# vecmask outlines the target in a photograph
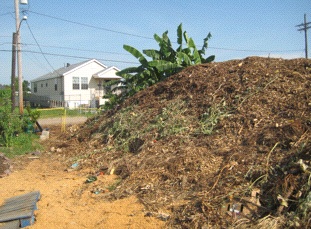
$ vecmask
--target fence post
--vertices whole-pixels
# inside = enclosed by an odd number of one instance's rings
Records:
[[[62,117],[62,121],[61,132],[65,132],[66,130],[66,108],[64,108],[64,113]]]

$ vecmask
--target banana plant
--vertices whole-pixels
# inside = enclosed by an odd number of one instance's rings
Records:
[[[178,47],[175,51],[168,36],[168,31],[166,31],[160,36],[154,33],[154,38],[159,46],[159,50],[151,49],[143,50],[143,53],[128,45],[124,45],[123,48],[139,60],[140,65],[136,67],[129,67],[118,72],[117,75],[123,77],[124,81],[121,87],[126,88],[120,97],[124,98],[133,94],[172,75],[178,72],[188,66],[211,62],[215,59],[214,55],[204,58],[205,52],[208,46],[208,41],[211,37],[210,32],[203,41],[203,45],[200,51],[198,50],[192,38],[188,36],[187,32],[182,30],[182,24],[180,24],[177,29],[177,41]],[[150,57],[150,61],[146,59]]]

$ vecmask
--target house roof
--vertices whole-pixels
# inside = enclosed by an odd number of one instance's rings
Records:
[[[110,66],[112,67],[109,67],[101,71],[94,74],[93,75],[94,78],[101,79],[122,79],[122,77],[116,75],[115,72],[119,71],[121,70],[114,66]]]
[[[77,69],[82,67],[92,62],[95,62],[99,64],[105,68],[105,69],[108,67],[95,59],[90,59],[92,60],[87,60],[79,63],[68,65],[64,67],[58,69],[52,72],[39,77],[31,81],[32,82],[42,81],[43,80],[50,79],[58,77],[63,76],[72,72],[73,71],[77,70]]]

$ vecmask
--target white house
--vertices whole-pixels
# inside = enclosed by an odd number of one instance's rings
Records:
[[[31,81],[31,90],[30,103],[45,106],[52,107],[63,106],[71,108],[76,108],[82,106],[89,107],[93,107],[104,104],[106,100],[102,98],[111,88],[104,86],[104,83],[111,80],[119,80],[122,78],[118,76],[117,77],[116,72],[120,71],[116,66],[108,67],[95,59],[91,59],[77,64],[68,64],[65,66],[52,72],[39,77]]]

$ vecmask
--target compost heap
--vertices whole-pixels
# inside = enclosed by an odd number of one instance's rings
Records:
[[[119,175],[120,180],[109,198],[121,198],[135,194],[147,208],[146,217],[157,217],[166,221],[168,227],[180,228],[243,227],[251,226],[255,228],[310,227],[311,207],[310,155],[311,105],[311,61],[303,59],[286,60],[271,58],[249,57],[242,60],[235,60],[219,63],[211,63],[189,67],[177,74],[138,93],[127,100],[119,107],[88,120],[78,131],[73,133],[70,138],[85,145],[91,152],[81,166],[90,166]]]

